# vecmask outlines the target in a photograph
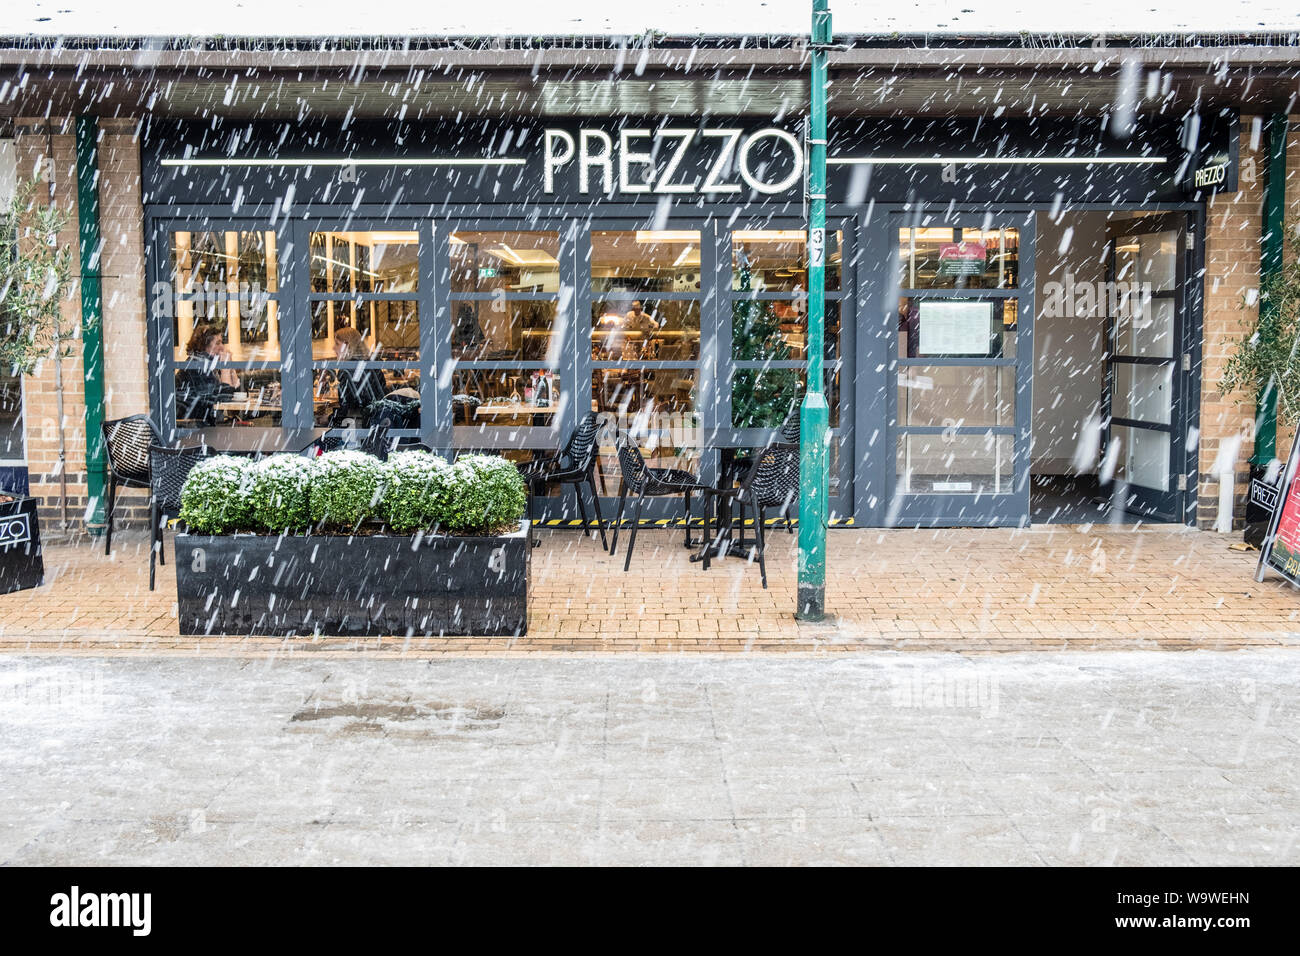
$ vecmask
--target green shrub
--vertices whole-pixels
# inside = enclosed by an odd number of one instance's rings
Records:
[[[516,524],[526,512],[527,489],[516,467],[504,459],[496,456],[470,455],[460,459],[450,468],[447,478],[448,497],[441,525],[448,531],[455,533],[489,533]]]
[[[281,454],[267,457],[251,467],[251,496],[252,516],[259,529],[274,532],[302,530],[310,525],[309,486],[314,469],[314,461],[298,455]]]
[[[252,478],[252,463],[246,458],[221,455],[200,462],[191,470],[183,487],[180,516],[191,532],[202,534],[227,534],[251,529],[253,525],[251,490]]]
[[[319,456],[314,462],[309,488],[310,516],[313,522],[327,529],[352,531],[374,514],[382,493],[383,464],[375,457],[360,451],[338,450]]]
[[[380,515],[392,530],[403,534],[430,529],[442,521],[448,497],[447,481],[451,466],[442,458],[425,451],[409,451],[393,454],[384,467],[383,483],[384,487],[380,508]]]

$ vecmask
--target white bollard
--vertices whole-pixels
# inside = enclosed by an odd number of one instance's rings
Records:
[[[1220,533],[1230,533],[1232,529],[1234,508],[1236,464],[1244,437],[1239,434],[1223,440],[1211,470],[1217,477],[1219,485],[1219,496],[1218,511],[1213,530]]]
[[[1232,531],[1235,491],[1235,476],[1232,471],[1218,473],[1219,492],[1218,511],[1213,530],[1220,533],[1228,533]]]

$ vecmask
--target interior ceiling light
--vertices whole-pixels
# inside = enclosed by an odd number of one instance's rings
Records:
[[[733,239],[746,242],[805,242],[805,234],[803,230],[741,230],[733,233]]]
[[[950,156],[946,157],[834,157],[827,160],[830,165],[1048,165],[1142,165],[1163,164],[1167,162],[1166,157],[1096,156],[1018,157],[980,156],[971,157]]]
[[[635,235],[635,242],[643,244],[674,243],[697,243],[701,237],[698,231],[648,230],[638,230]]]

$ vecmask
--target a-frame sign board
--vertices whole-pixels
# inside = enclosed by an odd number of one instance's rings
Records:
[[[1300,462],[1300,439],[1293,443],[1274,508],[1262,546],[1255,579],[1261,582],[1268,570],[1275,570],[1295,586],[1300,586],[1300,483],[1297,479],[1297,467]]]

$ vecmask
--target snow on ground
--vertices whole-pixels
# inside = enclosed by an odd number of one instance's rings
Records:
[[[0,657],[0,864],[171,863],[758,863],[1295,864],[1300,820],[1295,652],[1281,650],[1226,653],[1063,653],[984,657],[883,652],[846,659],[605,657],[411,660],[241,660],[194,657]]]

